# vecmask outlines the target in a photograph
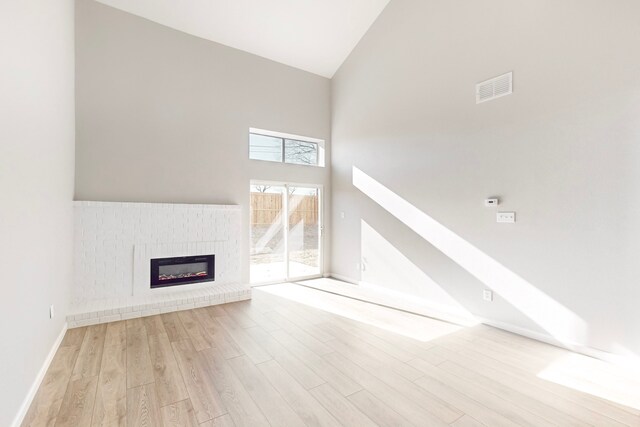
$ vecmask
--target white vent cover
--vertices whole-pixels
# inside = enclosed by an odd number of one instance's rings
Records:
[[[500,76],[487,80],[476,85],[476,102],[477,104],[495,99],[513,93],[513,71]]]

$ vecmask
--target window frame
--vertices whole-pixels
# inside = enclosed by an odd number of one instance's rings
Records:
[[[308,137],[254,128],[249,128],[249,142],[248,146],[249,150],[249,159],[251,160],[262,161],[272,163],[277,163],[300,166],[323,167],[325,166],[324,157],[324,140]],[[251,158],[251,136],[253,135],[279,139],[281,146],[281,161]],[[316,149],[316,163],[299,163],[287,161],[286,141],[297,142],[307,144],[313,144]]]

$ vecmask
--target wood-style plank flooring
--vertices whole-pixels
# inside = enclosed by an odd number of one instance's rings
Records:
[[[330,426],[453,426],[457,427],[496,426],[640,426],[640,376],[634,372],[487,326],[464,328],[444,322],[370,304],[294,284],[281,284],[254,289],[254,300],[68,330],[22,425],[26,426]]]

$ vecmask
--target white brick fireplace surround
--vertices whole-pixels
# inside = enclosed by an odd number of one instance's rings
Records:
[[[251,296],[250,286],[240,285],[240,258],[241,208],[236,205],[207,205],[76,201],[74,205],[75,223],[75,267],[73,300],[71,312],[68,317],[69,327],[75,327],[247,299]],[[215,253],[215,281],[162,288],[150,289],[150,259],[179,256],[203,255]]]

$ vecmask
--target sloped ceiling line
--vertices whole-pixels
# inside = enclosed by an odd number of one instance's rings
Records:
[[[390,0],[181,0],[95,0],[104,4],[186,33],[216,42],[322,76],[331,78],[386,6]]]

